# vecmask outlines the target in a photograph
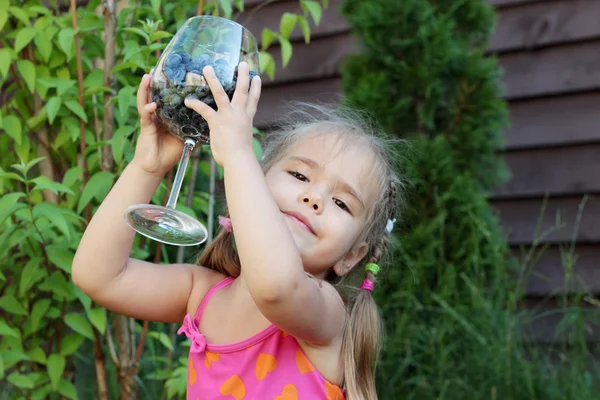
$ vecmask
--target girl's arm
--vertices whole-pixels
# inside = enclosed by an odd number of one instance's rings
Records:
[[[182,151],[182,141],[160,130],[153,122],[154,103],[147,104],[146,97],[150,77],[144,76],[138,92],[138,108],[141,118],[141,130],[134,159],[126,168],[91,220],[82,238],[72,265],[72,280],[93,300],[113,311],[139,319],[174,322],[180,322],[185,316],[189,297],[195,284],[208,286],[215,272],[195,266],[182,264],[161,266],[129,258],[135,232],[125,223],[124,214],[127,207],[134,204],[148,203],[167,170],[173,167]]]
[[[251,294],[263,315],[280,328],[298,339],[317,344],[328,344],[341,333],[345,317],[343,302],[335,289],[327,283],[319,285],[316,280],[306,275],[300,255],[287,225],[268,188],[263,171],[253,153],[234,156],[224,165],[225,179],[225,188],[230,215],[233,222],[236,244],[242,265],[241,276],[244,277]]]
[[[211,131],[211,148],[216,162],[224,167],[226,196],[233,225],[237,248],[242,266],[241,276],[247,284],[250,293],[263,315],[283,330],[301,340],[321,344],[329,343],[341,333],[344,321],[344,305],[334,288],[327,284],[320,286],[305,274],[300,254],[267,185],[264,174],[253,152],[252,139],[252,123],[260,94],[260,80],[255,77],[249,90],[248,64],[241,63],[238,68],[238,80],[235,93],[231,103],[211,67],[206,67],[203,72],[217,103],[218,112],[198,100],[186,100],[186,105],[199,113],[208,121]]]

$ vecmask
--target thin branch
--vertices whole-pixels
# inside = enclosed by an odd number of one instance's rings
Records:
[[[115,90],[116,81],[112,75],[112,71],[115,64],[115,46],[116,24],[116,5],[114,0],[104,0],[104,16],[105,36],[104,69],[103,81],[104,87]],[[114,124],[114,105],[111,101],[113,97],[112,91],[104,93],[104,109],[103,132],[103,141],[108,142],[113,138]],[[113,172],[114,166],[113,157],[111,147],[107,145],[103,147],[101,163],[102,170]]]
[[[112,334],[112,331],[110,327],[110,324],[107,324],[106,336],[110,355],[111,355],[111,358],[115,365],[119,365],[119,362],[114,342],[114,338]]]
[[[84,96],[83,71],[81,49],[79,37],[79,33],[76,33],[74,38],[75,40],[76,55],[77,71],[79,95],[79,104],[85,111]],[[83,170],[84,182],[88,182],[89,174],[87,163],[87,159],[85,156],[86,145],[85,144],[85,125],[83,119],[80,118],[80,154]],[[70,4],[72,20],[72,26],[75,32],[78,32],[77,11],[77,6],[75,0],[70,0]],[[89,222],[91,218],[91,208],[89,203],[86,208],[86,212],[85,219]]]

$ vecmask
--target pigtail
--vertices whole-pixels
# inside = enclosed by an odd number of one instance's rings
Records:
[[[235,251],[233,234],[222,227],[220,231],[213,241],[207,246],[198,259],[197,264],[202,266],[232,277],[237,277],[240,275],[241,265],[236,249]]]
[[[383,341],[383,328],[379,310],[370,290],[362,288],[349,305],[349,310],[343,346],[344,360],[345,382],[348,400],[377,400],[376,386],[375,381],[376,369]],[[365,271],[365,281],[376,283],[376,274],[378,270],[373,267],[382,257],[387,247],[388,239],[387,234],[383,234],[373,250]]]
[[[376,367],[378,363],[383,342],[384,328],[378,307],[372,295],[372,291],[376,283],[379,268],[378,264],[384,257],[388,248],[391,229],[387,225],[385,229],[381,229],[366,261],[364,281],[358,293],[348,304],[348,318],[344,335],[343,345],[345,384],[347,391],[347,400],[377,400],[376,385]],[[386,201],[388,213],[393,215],[398,201],[398,191],[397,182],[392,180],[389,184]]]

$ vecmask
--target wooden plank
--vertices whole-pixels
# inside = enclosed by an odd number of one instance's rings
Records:
[[[501,55],[499,59],[500,63],[505,72],[502,81],[505,87],[505,99],[510,100],[519,100],[550,95],[566,94],[600,89],[600,58],[596,55],[600,54],[600,41],[545,49],[538,52],[527,52]],[[280,83],[337,76],[340,63],[346,55],[357,50],[358,46],[354,38],[345,34],[317,39],[308,45],[301,43],[294,45],[294,54],[287,71],[279,69],[274,83]],[[279,61],[279,49],[274,47],[273,52],[275,59]]]
[[[506,149],[521,149],[569,144],[586,143],[600,140],[600,92],[573,95],[509,102],[510,125],[505,131]]]
[[[544,199],[500,200],[491,202],[500,215],[501,223],[511,245],[529,245],[533,243],[556,244],[563,244],[568,243],[574,238],[580,243],[585,242],[600,243],[600,199],[593,196],[586,198],[582,196]]]
[[[254,121],[255,125],[262,129],[269,127],[277,119],[279,114],[284,111],[286,104],[291,101],[299,101],[320,102],[338,104],[341,98],[341,82],[340,78],[330,79],[295,83],[284,86],[266,87],[262,92],[256,116]]]
[[[519,329],[527,340],[538,345],[545,344],[553,347],[555,352],[560,353],[555,355],[557,359],[564,359],[564,350],[555,348],[562,343],[573,343],[573,338],[579,338],[579,321],[571,319],[572,311],[566,308],[574,304],[552,299],[532,299],[522,304],[522,324]],[[600,327],[598,323],[600,315],[600,309],[582,300],[579,304],[581,312],[580,316],[584,322],[583,333],[587,342],[592,344],[600,342]]]
[[[498,12],[498,19],[490,47],[490,51],[510,51],[523,49],[530,50],[538,47],[580,40],[596,39],[600,37],[600,2],[596,0],[571,0],[569,1],[546,1],[539,3],[532,3],[521,6],[504,9]]]
[[[535,52],[526,52],[511,54],[506,54],[499,57],[500,63],[505,72],[503,80],[505,87],[505,98],[510,99],[527,98],[592,90],[600,88],[600,41],[584,43],[548,48]]]
[[[552,196],[563,195],[580,195],[584,193],[600,193],[600,144],[592,144],[585,146],[573,146],[562,148],[550,148],[526,151],[509,152],[505,156],[509,167],[512,172],[513,176],[509,182],[498,189],[494,194],[494,199],[501,199],[530,197],[542,197],[548,194]]]
[[[340,36],[333,36],[317,39],[308,44],[302,43],[298,43],[294,45],[292,58],[285,68],[282,67],[281,60],[281,53],[279,47],[271,48],[270,52],[273,56],[276,62],[275,80],[270,81],[267,76],[263,77],[263,85],[266,87],[273,85],[279,85],[291,82],[317,80],[315,79],[333,78],[339,76],[340,64],[344,58],[348,54],[356,52],[356,45],[354,40],[349,36],[344,35]]]
[[[268,28],[275,31],[279,31],[279,24],[281,17],[285,12],[289,12],[303,14],[298,0],[293,1],[277,1],[261,8],[249,9],[239,15],[237,21],[251,31],[260,43],[263,28]],[[315,26],[311,17],[309,20],[311,31],[311,39],[349,32],[349,26],[345,18],[339,13],[338,9],[342,0],[330,0],[329,6],[324,8],[319,26]],[[293,42],[304,42],[303,35],[298,25],[291,34],[290,39]],[[273,44],[277,46],[278,42]]]
[[[569,246],[552,246],[545,248],[532,249],[531,247],[515,248],[513,252],[516,258],[523,264],[521,272],[526,294],[531,297],[541,297],[558,294],[589,293],[600,294],[600,244],[576,244],[571,251]]]

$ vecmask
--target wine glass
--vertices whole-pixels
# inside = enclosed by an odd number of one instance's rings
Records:
[[[250,68],[250,79],[258,73],[258,50],[256,38],[242,25],[224,18],[213,16],[197,16],[188,19],[171,40],[161,55],[153,72],[149,91],[150,101],[157,102],[156,116],[169,132],[184,141],[184,147],[166,206],[143,204],[132,205],[125,211],[125,218],[128,224],[139,233],[154,240],[167,244],[182,246],[190,246],[203,243],[208,235],[205,226],[192,217],[175,209],[182,183],[192,150],[200,143],[206,144],[210,141],[208,124],[199,114],[184,105],[184,100],[188,97],[199,99],[216,110],[217,107],[209,87],[202,74],[203,67],[211,65],[231,101],[237,80],[237,67],[241,61],[247,62]]]

